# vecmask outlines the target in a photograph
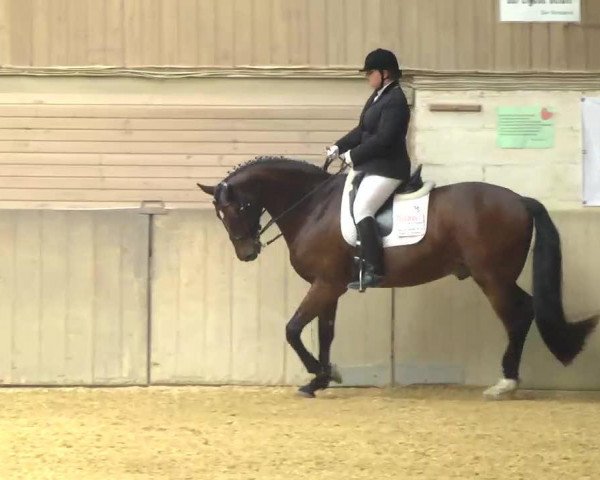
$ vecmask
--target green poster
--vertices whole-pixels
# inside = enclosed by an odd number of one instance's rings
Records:
[[[497,107],[497,143],[500,148],[523,149],[553,148],[555,139],[554,116],[554,112],[551,108],[536,106],[529,106],[525,107]]]

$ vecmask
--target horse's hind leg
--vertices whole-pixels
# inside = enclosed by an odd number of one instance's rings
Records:
[[[509,285],[487,284],[480,284],[495,311],[502,321],[507,332],[508,344],[502,359],[503,378],[495,385],[486,390],[483,394],[488,398],[499,399],[511,394],[517,389],[519,380],[519,369],[524,343],[534,317],[532,297],[514,283]]]
[[[322,370],[320,375],[327,379],[327,386],[330,380],[338,383],[342,383],[342,378],[336,366],[331,363],[330,356],[331,346],[334,336],[336,312],[338,303],[337,300],[326,306],[318,316],[319,320],[319,361]]]

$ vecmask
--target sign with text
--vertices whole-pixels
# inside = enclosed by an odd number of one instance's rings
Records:
[[[584,149],[583,168],[583,188],[584,204],[592,206],[600,206],[600,98],[587,97],[582,100],[583,145]]]
[[[555,134],[554,123],[554,113],[551,108],[538,106],[517,106],[513,107],[498,107],[497,112],[497,143],[500,148],[517,149],[527,149],[550,148],[554,147]]]
[[[581,22],[581,0],[500,0],[500,22]]]

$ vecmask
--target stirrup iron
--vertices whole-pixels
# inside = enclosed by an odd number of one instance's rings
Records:
[[[364,259],[365,258],[359,257],[361,256],[357,256],[353,258],[355,263],[358,267],[358,286],[359,286],[358,290],[360,293],[364,293],[366,289],[364,286],[364,272],[366,263]],[[354,283],[356,282],[352,282],[350,283]]]

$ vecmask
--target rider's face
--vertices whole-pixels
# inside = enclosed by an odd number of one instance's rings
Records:
[[[376,70],[370,70],[365,73],[365,75],[371,88],[375,89],[379,89],[382,83],[382,79],[380,71]],[[383,72],[384,75],[383,78],[385,80],[389,78],[389,73],[386,69]]]

